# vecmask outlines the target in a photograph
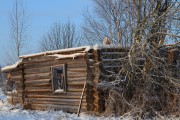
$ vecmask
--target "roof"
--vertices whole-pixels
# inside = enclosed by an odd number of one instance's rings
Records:
[[[22,63],[22,59],[20,60],[14,64],[13,65],[9,65],[2,68],[1,67],[1,71],[6,72],[16,68]]]
[[[49,51],[43,52],[32,54],[20,56],[19,58],[28,58],[32,57],[43,56],[56,54],[60,54],[63,53],[61,54],[71,52],[80,51],[84,52],[89,51],[89,49],[92,47],[88,46],[81,46],[83,47],[69,48],[64,49]]]
[[[7,72],[16,68],[22,63],[23,59],[36,57],[43,56],[55,57],[55,59],[61,59],[70,58],[74,59],[74,58],[79,56],[86,55],[84,54],[92,48],[93,47],[87,46],[81,46],[83,47],[69,48],[63,49],[50,51],[42,52],[33,54],[25,55],[19,57],[20,60],[14,64],[12,65],[6,66],[1,69],[2,72]]]

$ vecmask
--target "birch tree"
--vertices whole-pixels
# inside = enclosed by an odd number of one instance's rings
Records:
[[[14,63],[23,52],[25,49],[25,47],[27,43],[28,34],[27,33],[28,25],[28,21],[29,17],[25,11],[23,1],[21,0],[14,0],[13,5],[13,7],[10,13],[9,19],[10,21],[10,30],[11,30],[10,34],[11,38],[10,43],[12,47],[12,51],[10,52],[13,52],[8,54],[9,60],[12,63]]]

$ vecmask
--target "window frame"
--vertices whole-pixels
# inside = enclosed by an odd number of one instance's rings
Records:
[[[51,79],[52,89],[54,94],[59,93],[67,93],[67,81],[66,68],[66,64],[58,64],[60,65],[51,66]],[[56,91],[57,89],[55,91],[54,82],[54,70],[55,68],[59,68],[60,66],[63,70],[63,77],[64,75],[63,80],[64,83],[63,84],[63,91]]]

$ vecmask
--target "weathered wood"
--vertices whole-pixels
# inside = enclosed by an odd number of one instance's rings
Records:
[[[71,92],[81,92],[82,90],[83,89],[78,89],[70,88],[66,91]]]
[[[79,116],[79,114],[81,110],[83,98],[86,86],[87,83],[85,81],[84,85],[81,96],[79,105],[77,115],[78,113],[78,118]],[[86,105],[87,105],[87,104],[86,103]]]
[[[62,105],[58,105],[54,104],[56,105],[48,104],[31,104],[30,107],[31,109],[42,110],[48,110],[52,109],[59,110],[63,110],[67,112],[71,112],[76,113],[78,108],[78,106],[72,106]],[[82,107],[83,110],[86,110],[86,107]]]
[[[28,95],[28,98],[52,98],[65,99],[80,99],[80,95],[71,95],[67,94],[55,95],[57,94],[53,95],[48,95],[44,94],[46,95]],[[86,98],[86,96],[82,96],[85,98]]]
[[[22,79],[22,73],[19,75],[13,75],[12,74],[11,79],[14,80]]]
[[[81,58],[79,59],[75,59],[61,60],[57,60],[49,61],[34,63],[28,63],[24,64],[24,66],[26,69],[31,68],[46,67],[44,66],[48,67],[49,65],[49,67],[54,65],[63,64],[67,63],[68,65],[75,64],[82,64],[83,63],[84,65],[85,61],[85,58]]]
[[[29,74],[25,75],[25,79],[46,79],[50,78],[50,74],[51,74],[49,71],[48,73],[44,73],[34,74]]]
[[[33,87],[29,86],[26,85],[26,88],[27,90],[30,89],[36,90],[41,89],[45,89],[53,87],[51,85],[47,87],[48,86],[43,86],[39,87],[38,85],[38,87],[34,87],[33,85]]]
[[[72,64],[68,64],[67,62],[67,67],[70,68],[82,68],[80,67],[86,68],[87,66],[88,65],[84,62],[86,61],[82,62],[80,62]]]
[[[81,80],[83,81],[68,81],[68,85],[83,85],[85,81],[86,80]],[[68,89],[70,88],[69,86]]]
[[[69,74],[67,77],[67,79],[69,79],[76,78],[74,79],[78,78],[86,77],[87,76],[86,72],[85,74],[81,74],[81,72],[74,74]],[[85,79],[86,79],[87,78],[85,78]]]
[[[50,92],[45,93],[43,92],[28,92],[27,95],[42,95],[55,96],[80,96],[81,94],[81,92],[74,92],[60,93],[53,93],[52,91]]]
[[[38,84],[42,83],[40,84],[47,83],[51,83],[51,79],[33,79],[29,80],[31,79],[26,79],[25,82],[26,85],[31,85]]]
[[[31,100],[35,101],[33,100],[40,101],[51,101],[54,102],[52,101],[57,102],[67,102],[68,103],[75,102],[79,103],[79,99],[66,99],[68,98],[64,99],[52,98],[29,98],[27,99],[31,101]],[[83,102],[87,101],[85,99],[84,98]]]
[[[33,87],[37,87],[46,86],[47,87],[52,86],[51,82],[47,81],[49,82],[45,83],[47,82],[43,83],[39,83],[31,84],[34,82],[30,83],[26,83],[26,86]],[[44,82],[44,81],[43,80],[43,82]]]
[[[68,78],[68,81],[82,81],[86,80],[86,77],[76,77],[72,78]]]
[[[39,73],[37,74],[41,73],[45,73],[50,72],[50,69],[52,68],[48,67],[37,67],[39,68],[34,68],[26,69],[24,70],[25,74],[28,74]]]
[[[24,65],[25,64],[38,63],[50,61],[52,62],[55,61],[59,61],[60,63],[60,60],[62,64],[62,61],[67,62],[68,61],[75,62],[76,60],[84,58],[85,57],[80,57],[76,59],[69,58],[69,59],[56,60],[56,58],[55,57],[41,56],[43,57],[38,58],[40,57],[36,58],[28,58],[23,60]]]
[[[23,59],[23,63],[25,64],[26,63],[35,63],[40,62],[51,61],[55,60],[55,58],[47,56],[39,56],[41,57],[28,58]]]
[[[77,71],[67,71],[67,76],[71,76],[76,75],[77,76],[87,74],[87,71],[79,71],[81,72]]]
[[[25,88],[26,92],[52,92],[52,89],[48,88],[44,89],[40,88],[35,90],[30,88]]]
[[[20,70],[14,72],[10,72],[11,76],[15,76],[23,74],[22,73],[22,71]]]
[[[48,55],[57,54],[67,54],[80,53],[84,53],[86,48],[88,47],[85,46],[83,47],[71,48],[56,50],[52,51],[48,51],[35,54],[28,55],[24,56],[20,56],[20,58],[29,58],[34,57],[32,58],[37,57]]]
[[[42,101],[38,100],[34,99],[36,100],[28,100],[31,105],[31,103],[42,104],[50,104],[54,105],[54,104],[58,105],[62,105],[73,106],[78,106],[78,102],[77,101],[75,102],[59,101],[52,101],[44,100],[45,101],[40,100]],[[87,103],[86,105],[86,102],[83,102],[82,105],[84,107],[86,107]]]
[[[82,72],[80,71],[85,72],[86,70],[86,68],[67,68],[67,72],[69,71],[78,72]]]

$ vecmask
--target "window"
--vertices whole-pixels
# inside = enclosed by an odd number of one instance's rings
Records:
[[[57,93],[65,93],[66,91],[66,73],[65,64],[57,66],[53,66],[52,69],[52,87],[54,92]]]

